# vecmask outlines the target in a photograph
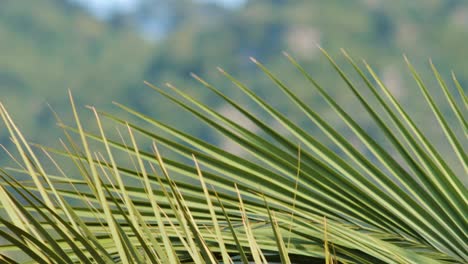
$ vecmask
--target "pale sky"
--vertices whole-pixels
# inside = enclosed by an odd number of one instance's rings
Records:
[[[96,15],[104,17],[113,11],[118,11],[131,10],[139,0],[71,0],[69,1],[80,3],[85,5],[89,7],[93,13],[97,14]],[[216,2],[221,3],[227,7],[234,8],[243,4],[248,0],[194,0],[201,2]]]

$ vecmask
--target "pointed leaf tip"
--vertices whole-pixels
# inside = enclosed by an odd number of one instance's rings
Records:
[[[174,90],[178,90],[174,85],[168,82],[166,82],[165,85],[171,89]]]
[[[450,71],[451,73],[452,78],[456,79],[456,75],[454,71],[452,70]]]
[[[201,81],[201,77],[200,77],[197,75],[193,73],[191,73],[191,77],[199,81]]]
[[[72,92],[70,88],[68,90],[69,99],[72,100],[73,100]]]
[[[258,64],[260,63],[253,57],[249,57],[249,58],[253,63]]]
[[[406,54],[403,54],[403,57],[405,61],[407,64],[411,64],[409,60],[409,59]]]
[[[346,57],[350,59],[351,57],[346,50],[347,49],[341,48],[340,49],[341,53]]]
[[[195,80],[201,83],[205,86],[209,86],[209,84],[207,82],[197,75],[193,73],[192,76]]]

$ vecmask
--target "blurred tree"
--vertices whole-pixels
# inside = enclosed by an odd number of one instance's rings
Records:
[[[31,2],[7,0],[0,2],[0,101],[6,105],[31,141],[49,143],[58,141],[59,129],[50,129],[55,126],[55,121],[46,103],[50,104],[67,119],[70,114],[66,90],[70,88],[79,101],[88,104],[98,104],[107,110],[110,106],[112,99],[117,99],[130,81],[135,86],[141,83],[144,62],[150,51],[150,47],[135,33],[126,28],[113,28],[89,15],[77,6],[66,1],[48,0],[40,0]],[[0,136],[1,144],[8,144],[9,140]],[[0,163],[6,155],[0,155]],[[3,128],[0,133],[4,133]]]
[[[392,83],[400,86],[402,104],[411,104],[411,109],[417,109],[420,103],[411,99],[418,90],[405,88],[415,86],[409,75],[401,75],[397,70],[404,67],[400,54],[407,53],[414,62],[422,62],[431,56],[446,74],[449,66],[461,70],[468,67],[461,53],[468,41],[468,26],[453,21],[463,21],[463,10],[468,8],[468,1],[446,0],[381,1],[377,0],[283,1],[249,1],[237,8],[227,9],[217,4],[186,0],[142,0],[140,5],[128,12],[120,12],[103,21],[94,18],[75,5],[59,0],[18,1],[5,0],[0,2],[0,100],[6,104],[32,140],[48,143],[57,137],[48,131],[55,121],[47,117],[46,99],[59,112],[69,118],[66,89],[71,87],[79,103],[96,105],[105,110],[110,108],[111,100],[127,104],[159,119],[172,120],[195,135],[206,138],[210,137],[202,127],[194,126],[190,116],[183,114],[142,84],[143,79],[161,86],[168,80],[218,109],[224,109],[222,105],[217,105],[217,97],[191,80],[189,73],[194,72],[216,85],[229,96],[240,97],[240,93],[215,70],[218,65],[241,79],[259,94],[279,103],[276,107],[285,112],[292,111],[282,93],[247,60],[249,56],[256,57],[285,79],[290,86],[296,88],[299,95],[321,112],[324,103],[281,55],[281,51],[286,50],[296,57],[317,77],[320,84],[327,88],[351,111],[357,111],[342,91],[346,85],[336,79],[336,75],[320,55],[314,44],[320,44],[336,56],[340,48],[346,48],[358,58],[363,57],[370,62],[377,62],[374,66]],[[298,116],[298,122],[313,130],[306,118]],[[468,72],[458,72],[459,80],[468,80]],[[332,113],[326,111],[326,119],[337,119]],[[365,124],[369,117],[363,116],[361,122]]]
[[[391,17],[386,13],[384,9],[380,8],[376,8],[370,12],[372,28],[373,28],[373,33],[377,41],[383,46],[391,46],[391,43],[394,39],[395,28]]]

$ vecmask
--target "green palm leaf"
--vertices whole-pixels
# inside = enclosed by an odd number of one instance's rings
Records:
[[[8,242],[0,245],[0,259],[12,264],[17,257],[43,263],[113,263],[180,263],[188,261],[203,263],[265,262],[275,258],[284,263],[292,263],[319,258],[329,263],[459,263],[468,261],[467,240],[467,191],[462,175],[467,175],[467,156],[464,148],[467,130],[464,114],[467,100],[463,89],[453,75],[453,79],[463,106],[431,62],[433,73],[445,98],[445,102],[438,102],[409,61],[409,69],[434,115],[434,123],[441,127],[443,139],[432,139],[426,135],[391,93],[368,64],[364,63],[365,72],[344,50],[343,55],[364,85],[359,87],[326,51],[322,50],[332,67],[380,130],[381,135],[370,134],[297,61],[287,54],[287,58],[327,103],[364,147],[365,151],[350,143],[350,135],[336,129],[314,106],[307,103],[265,66],[256,60],[252,60],[290,100],[328,139],[323,141],[276,109],[273,103],[258,96],[245,84],[221,69],[218,70],[272,119],[280,123],[290,135],[282,135],[265,120],[265,115],[252,112],[198,76],[192,75],[201,84],[252,122],[258,130],[254,132],[219,113],[214,109],[171,84],[168,90],[146,83],[159,94],[210,127],[219,134],[242,147],[248,155],[235,155],[219,147],[123,105],[115,104],[135,119],[129,120],[91,108],[98,125],[99,135],[82,128],[73,100],[70,96],[77,127],[59,122],[68,140],[63,149],[39,148],[57,167],[61,174],[47,173],[38,156],[28,144],[2,105],[0,112],[21,158],[17,168],[1,171],[0,194],[0,236]],[[129,140],[111,138],[101,124],[102,118],[126,129]],[[446,140],[454,158],[435,148],[435,140]],[[441,103],[446,103],[454,118],[442,111]],[[55,162],[55,158],[72,162],[75,167]],[[145,151],[152,148],[137,143],[143,140],[152,144],[153,152]],[[195,160],[195,166],[187,164],[186,160]],[[118,164],[127,155],[129,162]],[[157,151],[156,145],[161,146],[162,154]],[[370,92],[372,99],[363,95]],[[456,135],[461,130],[465,135]]]

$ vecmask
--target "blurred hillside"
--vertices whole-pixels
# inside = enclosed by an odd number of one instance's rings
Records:
[[[22,1],[7,0],[0,2],[0,101],[5,104],[30,140],[38,142],[56,142],[60,132],[55,126],[55,120],[47,104],[49,104],[65,118],[69,117],[70,110],[67,100],[67,88],[72,90],[80,105],[89,104],[100,104],[109,105],[112,99],[126,98],[125,91],[141,83],[141,73],[145,68],[145,60],[151,53],[151,47],[134,32],[123,28],[114,28],[97,20],[76,6],[56,0]],[[2,129],[0,133],[0,143],[5,144],[9,141],[6,130]]]
[[[294,116],[299,122],[309,127],[307,120],[293,112],[281,92],[247,59],[250,55],[264,63],[289,84],[302,98],[331,119],[335,118],[328,109],[322,109],[324,104],[281,54],[285,50],[295,57],[351,111],[360,112],[343,92],[345,86],[317,49],[315,44],[319,44],[335,55],[339,55],[339,48],[346,48],[355,58],[364,58],[376,68],[383,79],[405,105],[417,109],[421,102],[414,99],[419,93],[404,64],[401,54],[406,53],[417,67],[428,76],[427,60],[430,56],[448,79],[450,69],[455,70],[462,85],[468,86],[468,63],[464,55],[468,41],[468,2],[461,0],[417,0],[409,1],[347,0],[312,1],[259,0],[251,1],[236,9],[227,9],[214,4],[177,0],[141,1],[141,5],[130,12],[117,13],[106,20],[99,20],[84,11],[81,7],[59,0],[18,1],[4,0],[0,4],[0,99],[8,108],[29,139],[52,146],[60,133],[54,127],[55,121],[47,106],[47,102],[65,118],[71,117],[66,91],[71,88],[80,107],[89,104],[105,110],[111,109],[111,102],[116,101],[129,105],[158,119],[167,120],[204,138],[214,138],[205,128],[195,124],[190,118],[141,83],[144,79],[161,86],[168,81],[202,99],[226,115],[236,115],[189,77],[190,71],[198,74],[235,98],[242,98],[239,92],[215,70],[220,66],[249,85],[261,96],[266,97],[280,109]],[[0,142],[5,145],[8,141],[6,130],[0,129]],[[366,127],[367,117],[363,114],[361,122]],[[414,115],[423,115],[415,110]],[[337,61],[345,61],[338,56]]]

